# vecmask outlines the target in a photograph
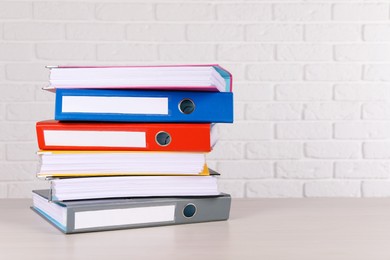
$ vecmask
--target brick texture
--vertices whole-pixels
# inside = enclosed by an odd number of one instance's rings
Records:
[[[191,24],[187,26],[187,39],[190,41],[213,42],[227,41],[232,42],[239,41],[243,41],[244,37],[244,26],[240,25],[224,24]]]
[[[232,4],[226,3],[228,4],[220,4],[216,6],[217,20],[226,21],[268,21],[272,20],[272,5],[268,4],[256,4],[246,3]]]
[[[368,24],[364,25],[363,30],[363,39],[366,41],[380,41],[378,42],[386,41],[390,41],[390,24],[389,26],[386,22],[385,24]]]
[[[33,4],[30,2],[19,2],[3,1],[1,2],[0,3],[0,19],[31,19],[32,17],[32,8]]]
[[[275,96],[276,100],[285,101],[315,101],[328,100],[332,100],[333,94],[333,87],[331,84],[321,83],[314,83],[316,84],[308,83],[296,83],[292,84],[281,84],[275,85]]]
[[[348,3],[346,4],[335,4],[333,8],[333,16],[334,20],[343,21],[384,21],[388,20],[389,16],[389,5],[384,3],[377,4],[365,3]]]
[[[302,156],[302,145],[297,142],[248,142],[246,149],[246,155],[248,159],[300,159]]]
[[[385,101],[390,99],[390,84],[380,84],[364,83],[358,84],[337,84],[334,89],[334,96],[336,100],[340,100],[355,101],[359,100],[366,101],[373,101],[373,102],[381,100],[381,101]]]
[[[66,37],[68,40],[83,41],[119,41],[125,39],[125,25],[117,24],[101,24],[85,23],[79,24],[68,24],[66,27]]]
[[[280,198],[284,198],[289,197],[298,198],[303,197],[303,181],[295,180],[259,180],[257,181],[249,181],[247,184],[247,197]]]
[[[60,23],[53,23],[35,22],[29,21],[31,22],[8,22],[4,23],[4,29],[3,35],[4,39],[8,40],[31,41],[39,41],[43,40],[47,41],[52,40],[63,40],[65,37],[65,25]]]
[[[311,42],[335,42],[356,41],[360,40],[361,36],[361,29],[359,24],[340,24],[330,23],[328,24],[310,24],[306,25],[305,30],[305,40]]]
[[[185,41],[186,37],[186,26],[182,24],[151,24],[145,23],[137,24],[139,23],[134,23],[126,26],[126,39],[133,41],[142,41],[153,42],[157,41],[168,42],[178,42]],[[119,29],[116,38],[123,37],[123,34]],[[97,32],[96,37],[102,36],[102,33]],[[111,34],[113,32],[110,30]]]
[[[390,3],[386,1],[360,1],[338,0],[308,1],[287,0],[273,1],[188,1],[154,0],[150,1],[100,0],[73,1],[63,0],[49,1],[33,0],[13,1],[7,0],[0,3],[0,198],[30,197],[31,189],[45,187],[45,182],[35,181],[35,171],[38,160],[36,153],[35,121],[53,119],[54,94],[41,89],[47,85],[49,73],[45,65],[125,65],[218,63],[233,74],[234,109],[234,124],[217,124],[218,142],[212,152],[206,155],[210,167],[220,171],[219,186],[222,191],[231,193],[233,197],[390,197],[390,24]]]
[[[154,20],[154,7],[152,4],[130,3],[111,3],[107,1],[104,3],[96,1],[95,11],[95,15],[96,19],[100,20],[111,21],[145,21]]]
[[[276,163],[275,169],[277,178],[288,179],[328,179],[333,177],[333,167],[332,162],[328,161],[323,161],[320,160],[316,161],[280,161]]]
[[[215,19],[215,11],[214,5],[206,3],[195,4],[191,3],[187,4],[181,3],[183,4],[169,3],[156,4],[156,20],[173,21],[211,21]]]
[[[332,124],[325,122],[309,122],[305,123],[276,123],[276,138],[279,139],[299,140],[308,139],[316,139],[314,140],[323,139],[332,139]]]
[[[341,161],[335,163],[335,177],[342,179],[376,179],[381,178],[385,179],[390,177],[390,161],[372,161],[368,160],[366,161]]]
[[[329,181],[310,181],[306,183],[304,188],[305,196],[310,197],[361,197],[361,185],[360,181],[328,180]]]
[[[288,21],[326,21],[330,20],[331,16],[331,4],[311,4],[305,3],[307,4],[297,3],[284,3],[282,4],[278,4],[274,5],[275,20]]]
[[[33,14],[34,18],[38,19],[47,20],[92,20],[95,15],[94,7],[93,3],[89,3],[65,2],[35,2],[33,8]]]
[[[364,197],[389,197],[390,195],[390,181],[380,180],[373,180],[371,181],[364,181],[362,185],[363,198]]]
[[[306,142],[304,148],[305,152],[305,156],[309,158],[322,159],[350,159],[361,158],[360,144],[357,142],[325,142],[320,141],[316,142]]]
[[[299,24],[250,24],[246,26],[246,40],[251,41],[265,42],[269,42],[300,41],[303,39],[303,26]]]

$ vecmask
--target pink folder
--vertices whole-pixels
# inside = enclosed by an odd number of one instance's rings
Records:
[[[225,92],[232,92],[232,74],[217,64],[198,64],[196,65],[163,65],[141,66],[47,66],[50,70],[50,84],[45,90],[54,90],[58,88],[103,89],[139,89],[172,90],[204,91]]]

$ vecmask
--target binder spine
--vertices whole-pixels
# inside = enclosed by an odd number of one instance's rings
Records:
[[[90,121],[123,122],[127,121],[140,122],[177,122],[208,123],[229,123],[233,122],[233,94],[230,92],[206,92],[184,91],[154,91],[118,90],[114,91],[110,90],[95,90],[67,89],[57,89],[56,94],[56,106],[55,119],[65,121]],[[63,111],[63,97],[73,96],[89,98],[90,97],[114,97],[118,98],[139,97],[168,98],[168,105],[167,114],[152,114],[117,112],[105,112],[98,111],[94,112],[84,111],[73,111],[71,112]]]
[[[93,223],[89,213],[95,217],[100,213],[114,209],[110,206],[103,208],[95,207],[75,208],[68,210],[68,222],[69,224],[67,233],[75,233],[133,228],[185,224],[206,222],[227,220],[229,217],[231,202],[231,197],[227,194],[221,194],[221,196],[211,197],[184,197],[172,198],[170,202],[159,201],[144,203],[139,203],[138,205],[115,207],[117,216],[120,215],[119,219],[123,217],[126,219],[122,224],[114,225],[107,225],[102,222]],[[142,215],[141,218],[125,223],[127,219],[126,215],[130,212],[136,212],[139,210]],[[165,214],[160,214],[165,211]]]

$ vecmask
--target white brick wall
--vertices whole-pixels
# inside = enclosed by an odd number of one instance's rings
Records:
[[[333,0],[252,0],[182,0],[115,0],[48,1],[42,0],[2,0],[0,4],[0,197],[30,197],[30,189],[46,187],[46,183],[34,178],[38,160],[36,154],[35,121],[53,118],[54,95],[40,89],[47,84],[48,72],[44,66],[60,64],[117,64],[218,63],[232,72],[234,80],[235,123],[231,125],[218,125],[220,141],[207,157],[211,165],[221,172],[220,189],[238,197],[390,197],[390,2],[386,0],[367,1]]]
[[[389,18],[389,8],[388,4],[384,3],[373,3],[375,4],[367,3],[348,3],[346,4],[343,3],[339,4],[335,4],[333,7],[333,19],[337,21],[355,21],[359,22],[360,21],[387,21]]]
[[[311,141],[305,143],[304,150],[306,158],[321,159],[352,159],[361,158],[361,146],[358,142],[340,141]]]
[[[303,4],[301,3],[280,3],[274,5],[274,14],[275,20],[288,21],[329,21],[331,17],[331,4],[325,3],[327,4],[315,3],[314,4],[308,3]]]
[[[304,189],[304,193],[306,197],[357,197],[361,196],[361,185],[359,181],[343,180],[322,180],[320,181],[309,181],[305,183]]]
[[[26,2],[13,2],[9,1],[11,2],[0,2],[0,18],[3,19],[30,19],[32,16],[32,3]]]
[[[375,41],[381,42],[385,42],[390,40],[390,26],[387,22],[383,24],[367,24],[363,26],[363,40],[368,42]]]
[[[332,162],[328,161],[323,161],[319,160],[315,161],[310,161],[297,160],[293,161],[280,161],[276,163],[275,168],[277,178],[288,179],[323,179],[332,178],[333,172],[333,167]]]

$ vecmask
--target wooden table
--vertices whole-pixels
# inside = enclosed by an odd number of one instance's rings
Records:
[[[135,229],[67,235],[63,234],[29,209],[32,200],[24,199],[0,200],[0,259],[10,260],[15,259],[107,259],[111,260],[122,259],[195,259],[199,260],[208,259],[300,259],[308,259],[312,260],[325,259],[333,260],[338,259],[369,260],[390,259],[390,199],[233,199],[230,221]]]

